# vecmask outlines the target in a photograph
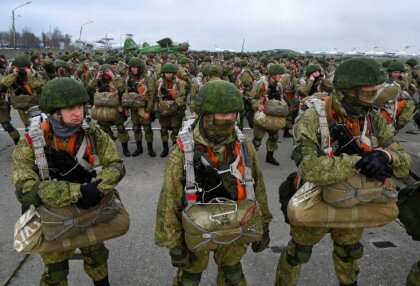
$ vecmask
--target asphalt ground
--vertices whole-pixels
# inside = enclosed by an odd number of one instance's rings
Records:
[[[171,285],[175,270],[171,265],[168,250],[155,246],[153,239],[156,209],[164,172],[165,160],[158,156],[162,150],[159,131],[154,129],[154,146],[158,157],[152,158],[145,153],[137,157],[123,158],[128,173],[118,186],[124,204],[130,215],[131,221],[130,229],[125,236],[105,242],[110,251],[109,263],[109,278],[112,285]],[[394,221],[384,227],[366,229],[363,236],[364,254],[359,263],[361,269],[358,285],[404,285],[411,265],[420,259],[420,243],[412,241],[398,221]],[[13,142],[4,131],[0,131],[0,211],[1,215],[0,232],[0,285],[37,285],[44,269],[39,255],[22,255],[13,249],[13,235],[14,225],[20,215],[20,207],[11,184],[11,157],[14,147]],[[281,183],[296,168],[290,157],[292,139],[280,137],[279,150],[274,154],[281,164],[279,168],[265,163],[265,146],[260,149],[259,158],[269,200],[269,206],[274,218],[270,226],[271,243],[269,248],[257,255],[249,249],[242,262],[243,268],[249,285],[274,285],[277,262],[281,251],[287,244],[290,239],[289,226],[285,224],[278,200],[278,188]],[[311,260],[302,267],[299,285],[338,285],[332,262],[332,241],[328,235],[314,247]],[[407,134],[406,131],[414,128],[411,123],[396,137],[412,156],[414,161],[413,171],[420,173],[420,134]],[[81,256],[77,253],[70,263],[69,285],[92,285],[91,281],[84,271]],[[216,275],[216,267],[211,258],[208,270],[203,273],[201,285],[215,285]],[[12,112],[13,124],[17,127],[22,127],[17,114]],[[129,147],[134,152],[135,144],[131,131]],[[243,133],[252,138],[252,130],[246,129]],[[118,151],[122,154],[121,145],[117,142]],[[157,121],[153,126],[158,128]]]

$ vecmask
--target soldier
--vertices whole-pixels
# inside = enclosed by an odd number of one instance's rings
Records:
[[[70,65],[66,62],[61,60],[56,62],[55,66],[57,77],[70,77],[70,70],[71,72]]]
[[[299,88],[298,89],[298,95],[302,98],[300,99],[310,96],[319,91],[319,87],[322,81],[325,77],[326,76],[322,74],[322,69],[320,65],[316,64],[309,64],[306,69],[305,71],[306,79],[306,83]]]
[[[244,95],[244,101],[245,107],[244,111],[240,115],[240,121],[239,126],[242,130],[243,126],[243,120],[245,116],[248,121],[249,126],[253,129],[253,121],[254,111],[252,108],[251,100],[249,95],[251,91],[253,84],[254,79],[250,71],[246,67],[248,62],[244,61],[236,61],[233,65],[233,71],[229,75],[229,81],[233,83]]]
[[[90,81],[88,85],[88,90],[92,95],[95,91],[100,93],[105,92],[117,93],[120,98],[124,90],[124,82],[121,78],[116,76],[113,72],[112,66],[108,64],[103,64],[99,70],[95,78]],[[111,126],[115,124],[117,128],[118,138],[121,143],[123,150],[123,154],[127,157],[132,156],[128,149],[129,136],[127,130],[125,129],[124,122],[128,116],[128,110],[123,110],[118,107],[118,114],[114,119],[106,121],[98,120],[98,123],[105,132],[108,133],[113,140],[116,139],[113,134]]]
[[[280,64],[271,64],[268,68],[268,78],[264,77],[257,81],[250,94],[252,107],[257,111],[263,112],[265,109],[265,102],[268,100],[273,100],[284,101],[284,96],[281,84],[281,77],[286,71],[285,67]],[[273,157],[274,152],[278,149],[278,130],[272,131],[256,125],[254,127],[254,137],[252,141],[257,151],[261,145],[261,141],[267,131],[269,137],[266,143],[267,154],[266,155],[266,162],[278,166],[279,162]]]
[[[393,134],[382,116],[370,109],[379,84],[385,82],[385,77],[379,66],[374,60],[366,58],[351,59],[342,63],[336,70],[334,80],[334,91],[326,100],[328,114],[321,116],[330,122],[336,121],[350,128],[350,132],[358,146],[363,152],[356,154],[349,152],[345,152],[345,145],[340,136],[336,139],[344,152],[340,155],[335,155],[324,143],[325,137],[319,136],[320,124],[320,116],[314,107],[307,109],[295,124],[294,133],[296,140],[293,157],[298,167],[299,173],[302,179],[322,187],[334,183],[341,182],[355,175],[362,174],[369,178],[381,181],[392,176],[398,178],[403,178],[408,176],[412,161],[410,157],[393,137]],[[301,265],[309,261],[313,247],[329,232],[334,243],[333,258],[335,269],[340,285],[357,285],[357,280],[359,269],[357,262],[363,255],[363,247],[360,242],[364,228],[345,228],[311,227],[298,226],[291,224],[291,240],[279,259],[277,270],[276,285],[297,285]],[[323,142],[321,147],[320,138]]]
[[[181,210],[186,207],[183,184],[188,183],[190,171],[196,175],[193,183],[204,191],[190,194],[189,198],[195,197],[197,202],[208,203],[215,197],[239,201],[249,198],[244,186],[238,183],[233,171],[229,171],[229,165],[235,161],[241,156],[239,165],[234,170],[243,168],[243,162],[251,162],[249,173],[252,178],[255,189],[251,190],[255,197],[262,214],[261,220],[264,231],[263,239],[252,244],[252,248],[256,253],[263,250],[269,245],[269,223],[272,218],[268,206],[264,183],[258,164],[257,154],[250,140],[243,137],[239,138],[242,133],[235,128],[237,113],[243,109],[243,103],[242,94],[230,83],[220,80],[216,80],[205,84],[196,97],[196,111],[199,116],[190,128],[193,140],[194,164],[193,170],[184,168],[186,164],[185,159],[186,146],[180,137],[178,140],[179,144],[172,148],[166,165],[163,185],[158,204],[155,231],[155,242],[158,246],[170,248],[171,264],[178,269],[173,285],[199,285],[202,273],[207,268],[210,251],[200,251],[192,253],[187,247],[184,240],[185,230],[181,218]],[[245,277],[240,262],[247,249],[247,244],[233,243],[221,246],[214,251],[214,258],[218,268],[217,285],[246,285]],[[241,153],[237,150],[241,144],[247,152]]]
[[[132,57],[129,61],[129,71],[126,83],[126,92],[135,92],[138,96],[137,101],[142,101],[143,107],[131,107],[130,110],[131,118],[133,125],[133,130],[137,148],[131,155],[135,157],[143,153],[142,140],[142,134],[141,127],[143,126],[145,134],[145,139],[147,143],[148,154],[152,157],[157,156],[153,148],[153,131],[151,125],[151,118],[154,106],[154,99],[156,91],[156,80],[150,76],[145,76],[146,68],[144,61],[136,57]]]
[[[182,124],[182,120],[184,116],[186,91],[185,90],[185,83],[177,79],[175,75],[178,69],[176,65],[169,63],[167,63],[162,66],[161,71],[162,77],[157,82],[157,91],[158,109],[157,111],[161,128],[160,132],[163,145],[163,150],[159,157],[167,157],[169,150],[168,140],[169,138],[169,130],[173,130],[172,131],[170,136],[174,145],[176,142],[176,137]]]
[[[29,123],[27,115],[25,111],[30,107],[38,104],[38,97],[44,84],[44,81],[40,75],[32,71],[30,59],[25,56],[19,56],[14,60],[13,65],[14,67],[12,73],[2,78],[0,83],[7,89],[8,96],[10,96],[13,107],[17,109],[22,122],[27,127]]]
[[[74,203],[81,208],[86,209],[96,205],[100,202],[103,195],[114,192],[114,188],[125,175],[124,166],[116,150],[114,142],[96,125],[92,121],[88,127],[82,126],[84,115],[84,107],[89,98],[83,86],[73,79],[65,78],[59,78],[48,82],[43,89],[40,100],[41,108],[45,113],[49,113],[48,119],[43,121],[40,128],[47,143],[46,148],[53,150],[66,152],[72,159],[77,153],[80,146],[77,142],[81,142],[88,137],[89,144],[85,145],[86,150],[84,157],[89,168],[93,168],[96,154],[102,169],[91,182],[83,184],[74,181],[54,180],[41,180],[41,175],[37,173],[34,149],[30,135],[26,134],[19,142],[14,151],[12,159],[12,180],[16,190],[17,198],[23,207],[43,205],[54,207],[64,207]],[[82,253],[86,273],[93,279],[94,285],[109,285],[107,262],[109,252],[103,243],[96,243],[80,249]],[[40,285],[67,285],[67,277],[69,270],[69,259],[74,255],[74,250],[59,252],[46,252],[41,254],[45,267],[41,280]],[[46,155],[49,163],[53,160],[52,156]]]

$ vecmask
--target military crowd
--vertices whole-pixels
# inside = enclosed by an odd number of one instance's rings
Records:
[[[103,209],[103,201],[119,201],[119,195],[115,188],[125,175],[124,165],[113,141],[119,140],[124,157],[136,157],[143,153],[143,135],[149,157],[155,157],[152,123],[158,119],[163,150],[159,157],[167,157],[164,177],[156,214],[155,244],[169,249],[172,265],[178,269],[173,285],[198,285],[212,251],[218,268],[217,285],[247,285],[241,262],[249,244],[254,252],[262,252],[270,243],[269,225],[272,218],[268,205],[263,176],[258,163],[257,153],[267,132],[265,161],[275,166],[281,165],[274,155],[278,147],[280,130],[283,138],[293,138],[294,146],[290,153],[298,168],[280,185],[279,196],[284,218],[290,225],[291,240],[279,258],[275,285],[297,285],[301,265],[309,261],[313,247],[329,232],[334,243],[333,259],[339,285],[356,285],[359,269],[357,261],[363,256],[363,246],[360,242],[365,228],[384,225],[397,218],[399,206],[400,219],[413,239],[419,240],[420,218],[416,204],[420,197],[420,185],[407,183],[412,161],[410,156],[393,137],[412,120],[420,127],[420,108],[415,98],[420,80],[420,69],[416,59],[384,61],[380,63],[370,58],[336,58],[300,56],[291,53],[273,54],[222,53],[208,54],[197,52],[151,55],[136,54],[71,52],[59,55],[34,53],[19,56],[9,61],[0,55],[0,122],[17,146],[13,154],[12,179],[24,214],[35,207],[39,210],[44,240],[48,240],[44,213],[72,209],[91,212]],[[27,253],[40,253],[46,267],[40,285],[67,285],[68,261],[77,247],[81,249],[85,269],[95,285],[109,285],[107,268],[108,250],[101,239],[91,240],[87,243],[71,244],[55,251],[27,249]],[[10,108],[16,108],[25,127],[25,134],[22,138],[11,123]],[[406,283],[410,285],[420,285],[420,262],[414,264]],[[132,124],[136,149],[129,151],[129,120]],[[246,123],[252,129],[253,138],[249,139],[241,133]],[[396,184],[397,179],[409,184],[399,193]],[[52,240],[72,239],[75,235]],[[349,209],[353,215],[345,215]]]

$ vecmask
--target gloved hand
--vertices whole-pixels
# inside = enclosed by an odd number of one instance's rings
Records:
[[[186,268],[190,267],[195,257],[193,253],[192,253],[186,248],[182,248],[180,249],[170,249],[169,253],[171,257],[171,260],[172,266],[179,268]]]
[[[196,170],[195,174],[197,183],[199,183],[203,189],[208,190],[212,189],[216,187],[221,184],[221,180],[219,175],[215,169],[213,167],[205,165],[201,160],[201,158],[194,161],[194,170]]]
[[[362,153],[361,156],[362,158],[356,163],[355,168],[360,169],[360,173],[365,175],[368,177],[373,178],[379,181],[383,181],[387,178],[392,178],[393,172],[389,165],[389,159],[388,155],[384,152],[380,150],[373,150],[372,152]]]
[[[251,246],[253,252],[257,253],[262,251],[267,248],[270,242],[269,229],[268,227],[264,227],[262,238],[260,241],[253,242]]]
[[[101,193],[97,187],[102,180],[98,180],[93,183],[85,184],[80,185],[80,190],[82,194],[82,196],[76,203],[77,206],[83,209],[87,209],[91,207],[95,206],[99,203],[102,198],[102,194]]]

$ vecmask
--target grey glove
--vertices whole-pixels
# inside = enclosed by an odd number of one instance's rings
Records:
[[[251,246],[253,252],[257,253],[262,251],[268,247],[270,242],[269,230],[268,226],[266,227],[264,227],[262,238],[260,241],[253,242]]]

